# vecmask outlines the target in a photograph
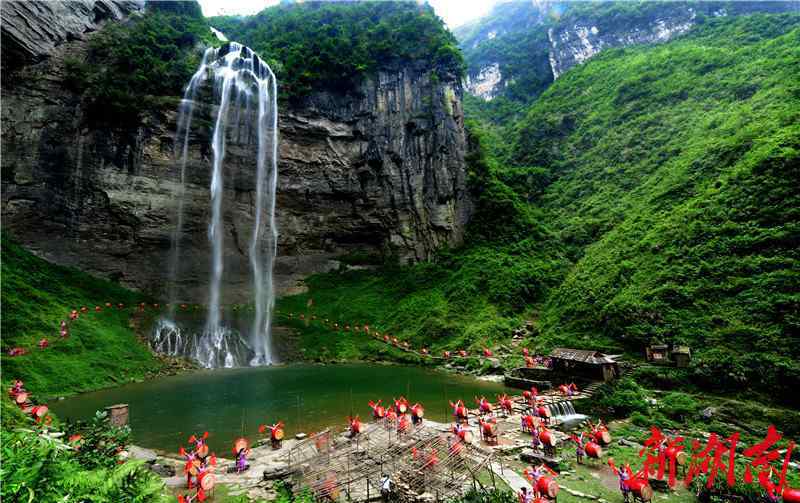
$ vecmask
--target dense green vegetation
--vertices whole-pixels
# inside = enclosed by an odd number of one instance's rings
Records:
[[[210,18],[208,22],[228,37],[251,47],[267,61],[276,73],[281,84],[281,91],[287,96],[295,98],[305,96],[313,90],[349,90],[361,79],[378,69],[396,68],[410,64],[433,68],[442,75],[462,76],[463,60],[454,38],[429,6],[410,2],[394,2],[317,2],[287,3],[268,8],[253,17],[226,16]]]
[[[105,309],[100,313],[93,313],[94,306],[104,306],[108,302],[132,305],[140,300],[141,296],[115,284],[92,277],[75,269],[56,266],[32,255],[3,235],[2,240],[2,350],[3,384],[21,378],[29,391],[51,395],[75,393],[141,378],[159,369],[161,364],[137,338],[130,326],[130,310]],[[60,339],[59,322],[68,318],[70,310],[86,306],[93,310],[70,325],[70,338]],[[28,348],[29,354],[10,358],[7,353],[9,349],[18,346]],[[49,339],[50,347],[40,350],[36,344],[43,338]]]
[[[464,249],[442,253],[434,263],[373,273],[349,272],[311,278],[309,295],[334,318],[369,320],[418,344],[454,348],[500,342],[526,317],[535,320],[539,335],[531,342],[543,352],[556,345],[581,346],[640,355],[649,342],[689,343],[694,353],[691,380],[708,388],[728,389],[759,388],[778,400],[792,401],[800,369],[798,245],[800,241],[798,149],[800,145],[798,74],[799,17],[762,15],[708,21],[685,37],[664,45],[608,51],[567,73],[549,88],[505,137],[473,126],[473,135],[487,142],[468,159],[478,206]]]
[[[137,127],[146,113],[165,101],[174,109],[184,87],[200,62],[202,51],[195,50],[198,43],[212,44],[216,43],[196,1],[176,2],[148,2],[146,14],[132,18],[124,23],[111,23],[90,39],[90,51],[85,59],[71,59],[66,62],[66,85],[81,95],[86,122],[92,126],[128,129]]]
[[[577,27],[597,27],[601,37],[606,34],[605,44],[614,44],[613,40],[626,38],[626,33],[640,29],[649,30],[660,20],[670,20],[678,24],[690,21],[695,24],[702,24],[724,12],[726,16],[760,12],[779,12],[791,10],[789,4],[780,2],[741,2],[719,1],[687,2],[679,1],[632,0],[626,1],[514,2],[497,3],[488,15],[454,30],[466,60],[468,76],[475,77],[482,70],[497,64],[502,78],[493,100],[489,101],[467,95],[463,103],[468,116],[502,126],[520,118],[537,98],[554,81],[550,62],[551,34],[556,37],[561,33],[571,33],[574,38]],[[589,44],[597,46],[600,42],[593,41]]]
[[[165,493],[163,482],[145,467],[141,461],[131,461],[117,465],[117,452],[108,450],[125,444],[118,442],[118,429],[108,426],[101,416],[91,430],[82,431],[86,443],[79,449],[63,440],[42,434],[31,422],[13,430],[7,421],[5,402],[9,401],[3,396],[4,423],[0,434],[2,438],[2,465],[0,469],[0,495],[4,501],[36,501],[45,502],[68,501],[134,501],[144,503],[154,503],[172,501]],[[106,443],[106,448],[97,448]]]
[[[689,342],[696,352],[697,377],[725,389],[758,382],[777,387],[778,396],[798,385],[798,272],[800,220],[798,192],[800,145],[797,57],[800,33],[798,16],[753,16],[709,23],[692,35],[664,46],[608,52],[559,80],[517,126],[510,162],[520,166],[544,166],[551,182],[532,202],[542,208],[575,264],[559,288],[552,292],[542,311],[541,328],[552,341],[637,348],[652,340]],[[527,185],[514,185],[518,191],[529,191]]]

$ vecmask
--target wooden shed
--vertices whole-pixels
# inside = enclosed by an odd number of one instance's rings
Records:
[[[669,360],[670,356],[669,347],[664,344],[659,345],[651,345],[646,347],[646,361],[657,364],[669,364]]]
[[[689,366],[691,359],[691,352],[689,347],[685,346],[676,346],[672,352],[672,357],[677,367],[685,368]]]
[[[565,375],[572,375],[593,380],[600,380],[607,382],[612,380],[619,376],[619,364],[610,356],[594,350],[582,350],[566,348],[556,348],[551,352],[550,357],[553,363],[552,370]]]

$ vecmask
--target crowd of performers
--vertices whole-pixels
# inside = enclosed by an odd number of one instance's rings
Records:
[[[214,473],[217,465],[217,459],[215,453],[209,451],[207,440],[209,436],[209,432],[205,432],[201,435],[193,435],[188,438],[188,448],[180,447],[179,454],[185,459],[184,474],[187,479],[187,493],[178,496],[178,501],[181,503],[204,502],[213,490],[216,481]],[[245,438],[241,437],[235,440],[232,450],[235,462],[230,471],[239,474],[249,469],[248,458],[251,454],[250,442]],[[258,431],[264,435],[269,430],[270,444],[274,450],[281,448],[284,432],[284,423],[280,421],[270,425],[261,424]]]
[[[214,473],[217,463],[215,454],[210,452],[206,441],[210,433],[204,432],[201,436],[193,435],[188,438],[189,449],[181,447],[179,453],[185,460],[184,473],[187,478],[187,486],[189,493],[185,495],[179,495],[178,500],[182,503],[189,503],[195,501],[205,501],[215,485],[215,477]]]
[[[368,404],[372,411],[372,417],[375,422],[383,425],[385,430],[395,430],[398,436],[404,435],[410,431],[412,427],[418,427],[422,425],[424,416],[424,407],[418,402],[412,405],[404,396],[392,400],[386,407],[382,405],[383,400],[373,401],[369,401]],[[351,436],[355,436],[359,434],[362,428],[360,420],[358,416],[354,418],[350,418],[350,430]]]

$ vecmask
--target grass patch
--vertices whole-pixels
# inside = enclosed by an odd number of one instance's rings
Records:
[[[130,310],[105,309],[105,302],[133,305],[143,300],[141,295],[110,282],[96,278],[72,268],[57,266],[32,255],[3,234],[2,239],[2,350],[3,382],[21,378],[31,392],[46,395],[63,395],[90,390],[143,378],[149,373],[159,370],[161,364],[137,337],[130,325]],[[71,309],[88,306],[92,311],[71,324],[69,339],[60,339],[59,322],[67,318]],[[30,353],[17,357],[8,357],[7,350],[17,346],[28,348]],[[39,350],[36,343],[43,338],[50,340],[50,347]],[[103,306],[102,313],[93,313],[94,306]]]

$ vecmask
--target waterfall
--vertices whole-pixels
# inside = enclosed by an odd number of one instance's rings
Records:
[[[170,322],[175,323],[175,306],[178,302],[177,285],[180,277],[181,245],[184,218],[185,180],[189,138],[198,91],[209,79],[213,79],[213,94],[218,103],[211,142],[213,156],[210,188],[211,214],[207,232],[211,253],[207,313],[203,333],[195,335],[191,344],[186,342],[187,334],[176,336],[175,330],[165,325],[155,326],[153,336],[153,347],[193,358],[206,367],[271,364],[273,360],[270,346],[272,314],[274,307],[273,271],[277,247],[278,234],[275,213],[276,206],[278,138],[277,81],[273,72],[252,50],[234,41],[220,47],[207,50],[198,69],[186,87],[179,111],[176,139],[182,140],[179,156],[176,141],[176,155],[180,164],[180,183],[176,192],[177,206],[176,226],[173,234],[169,268]],[[251,104],[255,99],[258,104],[256,120],[257,148],[252,233],[248,249],[255,312],[248,343],[244,342],[239,334],[224,325],[221,306],[221,289],[224,278],[224,224],[223,220],[224,164],[229,135],[233,140],[249,139],[253,130]],[[174,352],[179,345],[179,353]]]
[[[566,400],[548,405],[552,418],[560,422],[562,427],[568,431],[579,426],[579,425],[588,417],[582,414],[576,413],[572,401]]]
[[[203,333],[199,336],[190,328],[171,320],[162,318],[156,321],[150,340],[151,346],[156,352],[172,356],[181,356],[193,359],[205,368],[233,367],[238,366],[247,361],[248,356],[252,351],[236,330],[226,327],[215,333],[211,334]]]
[[[255,355],[250,365],[267,364],[271,362],[271,353],[268,343],[271,338],[271,324],[274,305],[273,275],[274,259],[277,253],[277,228],[275,220],[275,200],[277,181],[277,84],[274,78],[259,82],[259,97],[266,96],[268,99],[259,99],[258,128],[259,153],[257,163],[256,208],[266,207],[268,220],[267,252],[264,258],[259,248],[262,232],[262,211],[256,211],[250,247],[250,258],[254,281],[255,301],[255,313],[252,330]],[[267,137],[271,137],[272,150],[270,154],[271,161],[269,181],[266,180]],[[268,104],[269,96],[273,100]],[[266,265],[262,269],[262,261]]]
[[[172,236],[171,249],[169,261],[168,297],[170,302],[169,317],[174,318],[177,300],[177,283],[179,276],[179,259],[181,255],[181,242],[183,230],[185,190],[185,175],[188,152],[189,137],[198,87],[204,79],[206,73],[209,56],[213,53],[213,49],[207,49],[204,53],[200,66],[191,79],[185,90],[179,108],[179,114],[177,122],[175,150],[175,157],[180,158],[180,181],[175,196],[177,201],[176,222]],[[178,146],[180,146],[180,153],[178,156]],[[181,144],[177,141],[182,138]]]

